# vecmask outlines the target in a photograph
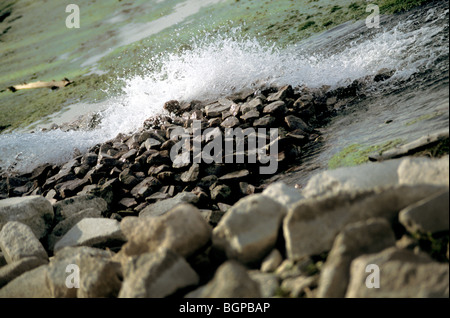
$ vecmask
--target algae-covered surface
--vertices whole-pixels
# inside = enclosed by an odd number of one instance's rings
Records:
[[[19,127],[23,128],[70,105],[81,102],[97,102],[121,93],[126,78],[149,72],[149,61],[161,55],[189,50],[194,40],[219,33],[224,35],[254,37],[263,42],[273,43],[278,47],[289,45],[317,33],[336,26],[345,21],[364,19],[368,14],[366,1],[339,1],[319,0],[315,1],[269,0],[265,1],[249,0],[208,0],[127,1],[107,0],[97,1],[83,0],[77,1],[80,11],[80,28],[66,28],[65,21],[69,14],[65,7],[73,1],[3,0],[0,4],[0,131],[10,131]],[[36,81],[62,80],[65,76],[75,83],[58,90],[40,89],[9,92],[8,86]],[[380,3],[381,13],[389,13],[410,8],[426,1],[399,1],[385,0]]]

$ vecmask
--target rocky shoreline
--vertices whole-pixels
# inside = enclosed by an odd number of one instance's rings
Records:
[[[392,76],[392,71],[384,70],[374,77],[355,81],[351,85],[333,90],[328,87],[318,89],[283,87],[243,92],[217,101],[193,102],[170,101],[165,104],[167,114],[148,119],[140,131],[132,135],[119,135],[115,139],[91,148],[86,154],[75,154],[73,159],[60,166],[45,164],[26,174],[3,172],[0,186],[0,297],[236,297],[448,297],[448,246],[449,158],[404,157],[444,141],[448,144],[448,131],[382,156],[372,156],[371,160],[381,161],[350,168],[343,168],[316,174],[301,191],[280,182],[268,184],[264,181],[272,175],[261,173],[262,162],[251,161],[252,156],[276,163],[278,174],[301,162],[302,155],[320,139],[318,129],[334,114],[363,96],[364,86],[373,81],[382,81]],[[223,141],[226,129],[239,129],[250,132],[243,139],[245,146],[258,139],[258,147],[252,151],[226,153]],[[204,147],[215,140],[221,140],[215,163],[196,161],[195,143]],[[381,288],[367,288],[368,266],[374,264],[381,270]],[[68,268],[79,270],[79,279],[77,288],[67,287]],[[78,123],[72,123],[63,129],[87,128]],[[276,128],[277,139],[265,133],[269,128]],[[188,152],[172,152],[178,145]],[[243,162],[236,162],[237,155],[242,155]]]

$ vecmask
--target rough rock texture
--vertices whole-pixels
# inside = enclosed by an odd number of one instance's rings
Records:
[[[170,250],[163,248],[151,253],[146,253],[132,257],[127,264],[125,271],[125,277],[122,288],[118,297],[125,298],[159,298],[168,296],[182,288],[198,284],[199,278],[197,274],[183,258]]]
[[[148,206],[139,213],[140,217],[152,216],[155,217],[163,215],[177,206],[181,204],[190,203],[195,203],[199,200],[198,196],[190,192],[183,192],[178,194],[174,197],[169,199],[159,201],[155,203]]]
[[[264,273],[257,270],[249,270],[248,273],[249,277],[259,285],[260,294],[262,298],[267,298],[274,297],[280,286],[279,279],[275,274],[271,273]]]
[[[256,194],[244,198],[237,202],[225,215],[213,231],[213,246],[219,249],[224,250],[228,258],[238,260],[244,263],[250,263],[260,261],[274,246],[276,242],[281,222],[283,217],[286,213],[286,209],[280,204],[266,196],[260,194]]]
[[[16,278],[0,289],[0,298],[51,298],[52,296],[51,292],[46,280],[47,273],[48,269],[48,265],[42,265],[25,273]]]
[[[395,236],[388,222],[384,219],[368,219],[370,220],[350,224],[345,227],[336,238],[327,260],[321,273],[318,293],[316,297],[328,298],[333,297],[337,297],[341,298],[345,296],[350,274],[350,264],[353,259],[363,254],[376,253],[388,247],[395,245]]]
[[[414,233],[435,233],[449,230],[449,193],[448,189],[443,192],[424,199],[400,211],[399,218],[400,223],[406,227],[409,232]]]
[[[18,221],[29,226],[32,230],[38,239],[40,239],[46,235],[54,216],[53,208],[48,200],[41,196],[29,196],[27,197],[17,197],[0,200],[0,229],[9,221]]]
[[[111,219],[95,218],[85,218],[79,222],[64,235],[55,245],[55,252],[67,246],[90,246],[94,247],[99,246],[113,246],[119,242],[125,242],[125,238],[121,231],[119,222]]]
[[[398,168],[399,184],[432,184],[449,186],[449,156],[445,156],[440,159],[412,158],[405,158]]]
[[[101,211],[102,212],[106,211],[107,207],[106,201],[102,198],[91,195],[82,195],[63,200],[58,202],[54,204],[55,216],[59,219],[64,219],[79,212],[89,208],[93,208]]]
[[[440,297],[449,298],[449,268],[448,264],[444,264],[433,261],[426,255],[417,255],[408,250],[398,249],[394,247],[385,250],[377,254],[363,255],[354,260],[351,265],[350,280],[346,296],[350,298],[417,298],[425,297],[435,298]],[[366,272],[366,267],[370,264],[375,264],[380,268],[379,284],[379,288],[367,288],[365,280],[369,279],[369,282],[376,283],[368,276],[376,272]]]
[[[1,288],[17,277],[39,266],[47,264],[48,261],[41,258],[33,257],[27,257],[15,262],[5,266],[0,267],[0,288]]]
[[[39,240],[35,236],[30,227],[20,222],[13,221],[5,224],[0,232],[0,248],[4,254],[6,261],[10,264],[21,260],[22,259],[30,257],[35,257],[40,259],[47,260],[48,256],[46,251]]]
[[[199,210],[193,206],[188,204],[184,204],[176,207],[160,217],[126,217],[121,223],[121,228],[128,241],[121,249],[127,255],[137,255],[155,251],[159,248],[166,248],[171,250],[182,256],[187,257],[191,255],[196,251],[204,246],[210,240],[211,234],[211,228],[202,216]]]
[[[287,186],[284,182],[277,182],[269,185],[262,193],[264,195],[271,198],[281,204],[287,209],[291,207],[296,203],[304,198],[302,194],[299,191],[292,187]]]
[[[441,191],[441,187],[429,185],[419,185],[417,186],[399,186],[390,188],[364,191],[353,193],[343,192],[320,197],[302,200],[289,211],[283,222],[283,233],[285,238],[287,255],[291,259],[297,260],[306,256],[317,255],[330,249],[336,236],[347,224],[372,218],[381,217],[393,222],[397,219],[398,211],[422,199]]]
[[[257,298],[261,297],[259,284],[250,278],[245,267],[235,261],[227,261],[218,268],[212,280],[208,284],[197,289],[185,296],[187,298]]]

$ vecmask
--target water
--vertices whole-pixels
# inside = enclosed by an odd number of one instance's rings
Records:
[[[325,85],[336,87],[350,83],[354,80],[375,74],[382,68],[395,69],[396,73],[391,79],[369,87],[365,93],[367,97],[337,117],[323,129],[325,140],[317,154],[305,159],[306,163],[314,162],[316,172],[327,168],[327,162],[333,155],[349,145],[357,143],[371,145],[400,138],[407,142],[428,133],[448,127],[449,100],[448,85],[448,9],[445,1],[398,16],[383,16],[380,29],[368,29],[363,22],[346,23],[324,33],[287,46],[274,43],[268,44],[260,38],[247,37],[239,27],[231,32],[198,35],[190,41],[189,49],[180,52],[160,55],[140,62],[149,72],[142,76],[125,79],[124,93],[118,97],[111,98],[99,104],[97,109],[101,109],[102,122],[94,131],[80,131],[16,132],[0,135],[0,167],[6,169],[13,164],[18,171],[29,171],[41,163],[61,163],[71,158],[75,148],[83,152],[94,145],[115,137],[119,133],[131,133],[141,127],[144,119],[161,112],[164,102],[172,99],[185,100],[198,100],[219,98],[230,94],[237,90],[273,85],[284,85],[318,87]],[[301,171],[282,176],[287,183],[303,183],[312,173]],[[98,55],[94,54],[84,62],[95,66]],[[424,120],[412,123],[423,115],[437,114]],[[131,24],[127,26],[135,31],[144,25]],[[176,6],[173,14],[182,12]],[[144,33],[136,31],[138,39]],[[385,124],[386,120],[392,120],[391,124]],[[85,109],[96,109],[91,105]],[[79,107],[81,114],[84,107]]]

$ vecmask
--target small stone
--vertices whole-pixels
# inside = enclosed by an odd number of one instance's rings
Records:
[[[212,104],[205,106],[205,112],[208,117],[217,117],[221,116],[222,112],[230,110],[231,104],[223,105],[219,103],[214,103]]]
[[[223,201],[227,202],[230,197],[231,193],[231,189],[229,186],[225,185],[216,185],[211,191],[211,199],[214,201]]]
[[[163,107],[166,110],[170,113],[176,113],[180,110],[180,106],[179,102],[175,100],[171,100],[171,101],[166,102]]]
[[[291,115],[288,115],[290,116],[285,117],[285,121],[289,129],[292,130],[300,129],[306,132],[310,132],[311,130],[307,124],[301,119],[295,116]]]
[[[240,123],[238,119],[234,116],[231,116],[227,118],[219,125],[225,128],[233,128],[239,125]]]
[[[168,212],[174,208],[178,205],[186,203],[190,203],[194,204],[198,202],[199,199],[198,196],[193,193],[189,192],[181,192],[174,197],[169,199],[159,201],[146,207],[146,208],[139,213],[140,217],[150,216],[154,217],[163,215]]]
[[[243,115],[239,117],[243,120],[245,121],[243,122],[249,122],[253,120],[258,119],[260,117],[260,113],[256,110],[251,110],[247,112]]]
[[[93,195],[82,195],[63,200],[56,203],[53,207],[55,211],[55,217],[60,220],[64,219],[81,211],[85,210],[89,208],[93,208],[98,210],[102,212],[102,213],[106,211],[108,207],[107,203],[104,199],[97,197]]]
[[[305,294],[305,289],[308,288],[316,287],[317,285],[318,280],[318,276],[313,276],[307,277],[303,276],[299,276],[299,277],[285,279],[281,285],[281,289],[290,293],[290,297],[298,298]]]
[[[277,100],[282,100],[289,96],[293,93],[293,90],[291,86],[289,85],[288,85],[281,87],[278,91],[278,92],[271,94],[267,99],[268,102],[279,101]]]
[[[269,273],[265,273],[255,270],[249,270],[248,273],[249,277],[259,285],[260,294],[262,298],[270,298],[275,296],[277,291],[279,288],[279,280],[276,275]]]
[[[219,178],[219,180],[223,181],[234,180],[238,180],[246,177],[250,174],[248,170],[244,169],[243,170],[237,171],[232,172],[225,175]]]
[[[243,115],[247,114],[248,112],[255,111],[259,112],[262,111],[263,107],[263,103],[260,97],[257,97],[246,103],[241,106],[241,111]]]
[[[193,163],[189,170],[185,172],[181,175],[181,179],[182,181],[187,183],[196,181],[200,172],[200,167],[198,163]]]
[[[278,101],[271,103],[263,108],[263,113],[265,113],[270,114],[276,116],[284,116],[287,111],[285,104],[283,101]]]
[[[270,127],[275,123],[276,119],[273,117],[269,115],[267,116],[265,116],[254,121],[253,124],[254,127]]]

